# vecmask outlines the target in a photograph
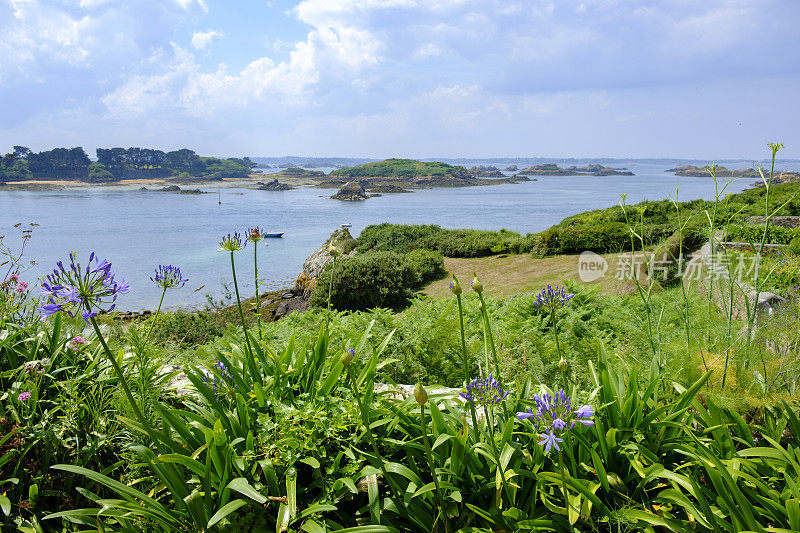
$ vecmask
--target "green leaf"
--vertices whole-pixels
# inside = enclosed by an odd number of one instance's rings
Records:
[[[242,499],[237,499],[228,503],[218,510],[210,519],[207,525],[208,530],[209,529],[227,516],[243,506],[248,505],[248,502]]]
[[[239,477],[234,479],[227,485],[226,489],[234,490],[235,491],[246,496],[259,503],[265,503],[268,499],[253,488],[245,478]]]

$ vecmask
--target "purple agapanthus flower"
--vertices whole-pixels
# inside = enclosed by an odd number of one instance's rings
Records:
[[[214,365],[214,369],[218,372],[222,379],[219,379],[214,373],[204,372],[203,379],[206,385],[211,387],[215,397],[219,398],[221,393],[220,390],[224,387],[230,387],[237,388],[237,386],[227,367],[224,362],[218,360]]]
[[[557,437],[574,428],[576,423],[590,426],[595,424],[591,419],[594,415],[593,408],[589,405],[582,405],[573,411],[571,396],[567,396],[562,389],[554,395],[547,394],[534,396],[535,409],[530,407],[527,412],[518,412],[516,417],[520,420],[530,420],[537,431],[541,432],[544,438],[539,444],[545,444],[545,451],[549,452],[552,446],[559,450],[557,443],[563,441]]]
[[[62,261],[57,262],[57,268],[42,281],[41,292],[46,299],[39,311],[43,319],[63,310],[71,316],[81,315],[87,323],[100,312],[108,312],[114,309],[116,300],[119,294],[127,294],[131,288],[124,279],[117,280],[111,269],[111,263],[106,260],[100,261],[92,251],[86,266],[80,264],[75,253],[70,253],[70,263],[66,268]]]
[[[555,435],[552,430],[548,430],[548,432],[544,434],[543,439],[537,444],[545,446],[545,452],[548,454],[553,446],[557,451],[561,451],[558,443],[563,442],[563,440]]]
[[[565,287],[559,286],[554,288],[548,284],[541,292],[536,295],[536,300],[534,303],[535,306],[549,309],[556,309],[562,307],[569,307],[569,302],[575,296],[566,291]]]
[[[170,265],[159,265],[155,270],[155,275],[149,279],[164,289],[171,288],[181,288],[188,282],[188,278],[183,278],[180,268]]]
[[[483,406],[485,407],[489,405],[498,404],[508,396],[509,392],[502,389],[498,381],[490,374],[487,378],[476,378],[471,382],[467,384],[465,391],[460,393],[461,397],[476,406]]]

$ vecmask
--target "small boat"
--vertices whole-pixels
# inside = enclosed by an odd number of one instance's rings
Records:
[[[275,232],[271,233],[263,233],[263,237],[266,238],[282,238],[283,232]]]
[[[342,223],[341,225],[340,223],[340,228],[348,228],[352,227],[352,223]]]

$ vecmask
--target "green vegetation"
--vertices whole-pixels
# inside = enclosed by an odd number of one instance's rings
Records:
[[[442,228],[437,225],[400,225],[385,223],[366,227],[357,238],[359,251],[391,251],[403,253],[418,249],[422,249],[439,252],[446,257],[479,257],[503,253],[523,253],[533,251],[535,242],[534,235],[522,236],[517,233],[506,230],[492,231],[465,229],[452,230]]]
[[[185,173],[190,176],[215,179],[224,178],[244,178],[249,175],[252,162],[247,159],[202,157],[188,149],[165,152],[158,150],[138,148],[97,148],[97,162],[92,162],[81,147],[69,149],[61,148],[35,153],[26,147],[16,146],[11,158],[0,160],[0,181],[16,181],[36,179],[58,179],[102,182],[146,178],[165,178]]]
[[[800,301],[795,294],[771,312],[737,302],[747,289],[732,277],[684,277],[679,286],[663,287],[652,277],[633,277],[629,293],[610,295],[575,284],[496,299],[477,277],[462,286],[453,276],[450,298],[418,299],[400,315],[385,309],[344,313],[322,307],[269,324],[243,313],[234,260],[249,256],[238,233],[228,235],[220,245],[229,253],[236,299],[233,318],[219,337],[210,314],[159,316],[120,325],[113,315],[80,314],[100,307],[101,294],[124,293],[107,267],[56,271],[59,283],[76,285],[75,290],[51,290],[46,303],[24,281],[22,254],[32,228],[22,228],[20,248],[0,237],[0,251],[7,266],[0,284],[0,520],[4,531],[266,531],[350,533],[536,531],[782,532],[800,530],[800,418]],[[420,234],[403,230],[394,250],[367,250],[335,261],[316,287],[341,276],[367,299],[381,293],[364,282],[369,275],[401,293],[442,270],[439,256],[415,244],[444,230],[430,226]],[[707,235],[713,235],[746,210],[764,213],[766,220],[787,207],[772,203],[783,195],[768,182],[761,200],[730,212],[721,192],[705,209]],[[677,223],[660,247],[681,250],[694,210],[677,202],[655,224]],[[646,248],[647,210],[623,204],[620,208],[634,248]],[[709,262],[723,265],[729,251],[711,241]],[[160,286],[180,290],[180,271]],[[757,271],[747,281],[758,291],[764,282]],[[209,335],[189,338],[185,332],[204,328]],[[597,212],[584,218],[618,224]],[[413,391],[392,384],[418,382]],[[766,224],[755,248],[764,247]]]
[[[440,162],[424,162],[407,159],[389,159],[379,162],[369,163],[353,167],[348,167],[335,170],[330,173],[329,177],[366,178],[400,178],[407,179],[411,178],[430,177],[441,179],[445,178],[464,179],[469,177],[469,173],[464,167],[451,165]]]

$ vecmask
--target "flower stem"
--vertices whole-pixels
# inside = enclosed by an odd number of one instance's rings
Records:
[[[569,501],[564,464],[563,454],[562,450],[559,450],[559,468],[561,476],[562,485],[565,501],[565,509],[567,513],[568,521],[569,519],[569,512],[571,509],[571,505]]]
[[[144,344],[148,344],[147,343],[153,331],[162,306],[165,295],[167,288],[163,287],[162,293],[160,299],[156,312],[152,319],[151,325],[148,332],[147,336],[145,338]]]
[[[143,426],[148,435],[157,447],[161,448],[160,442],[151,426],[139,408],[130,390],[123,372],[121,368],[111,352],[104,338],[94,317],[90,317],[90,321],[107,358],[112,365],[125,395],[139,421]]]
[[[262,337],[261,328],[261,316],[260,297],[259,292],[257,248],[259,242],[255,241],[253,242],[254,256],[254,274],[255,294],[256,306],[257,328],[259,339],[259,341]]]
[[[495,345],[488,315],[488,311],[485,303],[482,294],[478,292],[478,296],[481,303],[482,313],[492,355],[494,368],[495,372],[495,376],[501,388],[503,388],[503,380],[500,371],[499,362],[497,356]]]
[[[557,351],[559,358],[563,357],[559,343],[556,325],[557,324],[556,317],[556,311],[555,307],[551,307],[551,323],[553,335],[556,345]]]
[[[427,426],[425,420],[425,407],[424,404],[420,406],[420,426],[422,430],[423,441],[429,466],[435,486],[440,509],[443,509],[443,494],[442,496],[438,475],[436,471],[432,456],[432,451],[428,437]]]
[[[469,382],[470,372],[465,337],[465,332],[463,314],[463,307],[460,293],[456,295],[458,307],[461,342],[464,376],[464,387]]]
[[[332,258],[332,264],[330,278],[328,295],[327,302],[327,308],[325,322],[325,330],[328,331],[329,323],[329,318],[331,306],[332,285],[333,285],[335,266],[336,262],[336,258],[334,255]]]
[[[252,374],[251,378],[255,379],[256,376],[260,376],[256,368],[254,359],[243,312],[241,302],[235,268],[234,256],[234,252],[230,252],[231,265],[237,304],[239,314],[243,330],[246,347],[248,360],[248,365]]]

